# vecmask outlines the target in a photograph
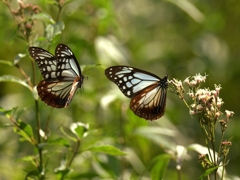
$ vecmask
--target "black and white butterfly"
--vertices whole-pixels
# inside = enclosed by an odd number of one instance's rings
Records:
[[[113,66],[105,69],[105,74],[109,80],[113,81],[119,88],[125,96],[131,98],[130,109],[138,116],[147,120],[154,120],[158,119],[164,115],[165,108],[166,104],[166,100],[168,84],[168,78],[167,74],[164,78],[159,78],[159,77],[151,73],[135,68],[127,66]]]
[[[55,50],[55,56],[49,52],[41,48],[37,47],[29,47],[29,53],[33,59],[37,62],[39,68],[44,79],[38,84],[37,88],[38,94],[42,101],[44,101],[48,105],[55,108],[59,108],[68,107],[70,103],[78,88],[81,88],[82,84],[83,84],[84,76],[82,75],[80,67],[75,56],[68,46],[62,44],[58,44]]]

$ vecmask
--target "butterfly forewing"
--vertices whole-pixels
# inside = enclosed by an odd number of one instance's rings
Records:
[[[143,118],[147,120],[154,120],[160,118],[164,113],[166,103],[166,99],[168,84],[168,77],[166,76],[162,79],[153,74],[136,68],[125,66],[113,66],[105,70],[106,76],[118,86],[125,96],[131,98],[130,109],[138,116]]]
[[[58,60],[57,72],[59,72],[59,77],[63,78],[67,78],[67,80],[70,78],[74,78],[77,76],[82,76],[81,74],[81,70],[77,61],[77,60],[74,55],[72,51],[65,45],[61,44],[60,44],[56,47],[55,54]]]
[[[80,67],[73,53],[67,46],[63,44],[59,44],[56,48],[54,57],[51,53],[41,48],[35,47],[29,47],[29,53],[36,61],[43,76],[44,80],[39,83],[37,87],[39,97],[47,104],[52,107],[59,108],[68,107],[72,99],[78,88],[80,88],[83,82],[84,77],[82,76]]]
[[[152,74],[136,68],[125,66],[113,66],[111,67],[106,69],[105,72],[106,76],[117,85],[124,95],[130,98],[139,91],[153,84],[157,81],[159,81],[159,78],[153,74]]]
[[[52,54],[45,50],[41,48],[35,47],[30,47],[29,50],[29,52],[31,56],[37,63],[42,75],[44,79],[52,79],[56,78],[56,71],[57,61]]]

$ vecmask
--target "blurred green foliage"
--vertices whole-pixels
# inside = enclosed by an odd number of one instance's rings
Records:
[[[34,95],[24,84],[24,78],[19,69],[12,65],[21,54],[27,54],[18,62],[31,81],[34,79],[30,57],[27,52],[28,45],[39,45],[53,53],[57,43],[64,43],[72,49],[86,77],[83,87],[74,98],[69,108],[53,110],[44,103],[39,100],[39,109],[42,128],[48,139],[48,144],[43,144],[43,160],[47,168],[47,179],[55,179],[60,171],[59,180],[62,174],[72,172],[68,179],[90,179],[96,177],[114,179],[120,178],[125,179],[160,179],[160,175],[168,179],[177,179],[176,162],[170,160],[168,154],[174,153],[177,145],[186,146],[195,143],[204,144],[201,131],[198,122],[189,115],[188,110],[179,98],[174,93],[168,92],[166,111],[165,116],[156,121],[148,122],[135,116],[129,109],[130,100],[122,95],[118,88],[105,77],[104,72],[105,68],[114,65],[130,65],[153,73],[162,77],[168,72],[170,79],[175,78],[183,80],[187,77],[199,73],[208,75],[205,85],[213,90],[215,84],[221,84],[223,88],[220,95],[225,103],[223,109],[233,110],[235,114],[228,125],[225,138],[232,138],[232,145],[229,155],[229,164],[225,167],[229,176],[240,176],[238,164],[240,160],[238,139],[240,139],[238,105],[240,99],[238,79],[240,75],[239,31],[240,1],[236,0],[220,1],[216,0],[208,1],[168,0],[164,1],[150,0],[116,0],[112,1],[92,0],[79,0],[71,1],[62,9],[59,20],[65,24],[60,24],[53,38],[43,39],[46,26],[57,19],[58,9],[51,0],[29,1],[24,2],[40,6],[42,11],[50,16],[44,17],[37,17],[30,39],[29,44],[21,38],[17,29],[17,24],[7,7],[3,3],[0,7],[0,41],[2,45],[0,49],[0,60],[6,62],[0,64],[0,76],[9,75],[22,79],[21,83],[0,82],[0,106],[7,110],[18,107],[14,114],[15,118],[31,125],[35,137],[36,135],[36,115],[34,99]],[[0,179],[24,179],[26,172],[34,172],[30,162],[35,162],[33,154],[37,154],[27,141],[21,141],[21,134],[14,133],[11,123],[6,117],[0,116],[1,129],[0,150],[0,157],[2,162],[0,166]],[[74,158],[70,169],[63,169],[66,160],[70,158],[76,144],[67,134],[74,136],[69,127],[76,122],[89,124],[88,137],[81,138],[80,149]],[[198,153],[190,150],[182,165],[182,179],[196,179],[204,172],[198,161]],[[37,84],[41,79],[40,70],[36,67],[37,77]],[[16,10],[19,4],[13,0],[11,7]],[[94,64],[102,64],[89,70]],[[157,168],[162,169],[161,173],[157,172]],[[128,154],[123,156],[122,151]],[[36,42],[40,44],[30,44]],[[114,147],[119,149],[110,149]]]

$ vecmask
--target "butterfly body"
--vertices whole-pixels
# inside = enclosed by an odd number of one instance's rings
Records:
[[[167,74],[164,78],[159,78],[159,77],[151,73],[135,68],[127,66],[113,66],[106,69],[105,73],[109,80],[113,81],[119,88],[125,96],[131,98],[130,109],[138,116],[147,120],[155,120],[163,116],[165,111],[167,91],[168,85],[168,78]]]
[[[38,84],[37,88],[38,94],[42,101],[44,101],[48,105],[55,108],[59,108],[68,107],[78,88],[82,88],[81,87],[83,83],[84,77],[81,73],[81,70],[78,63],[76,58],[70,48],[63,44],[59,44],[56,48],[55,52],[55,56],[43,49],[38,47],[29,47],[29,52],[32,57],[37,63],[42,75],[44,79]]]

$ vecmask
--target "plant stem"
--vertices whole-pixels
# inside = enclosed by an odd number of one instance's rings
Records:
[[[25,78],[30,86],[33,88],[33,84],[31,82],[29,78],[22,68],[17,64],[15,66],[18,68],[21,73]]]
[[[75,157],[78,153],[78,152],[80,145],[81,141],[78,137],[77,139],[77,143],[76,147],[73,151],[73,155],[68,164],[68,167],[70,167]]]
[[[38,146],[37,147],[39,155],[39,167],[43,168],[41,167],[43,167],[42,155],[42,151],[41,147],[39,147],[40,142],[41,144],[41,134],[40,136],[41,125],[40,121],[39,108],[38,102],[39,101],[35,100],[36,113],[37,129],[38,144],[37,144]]]

